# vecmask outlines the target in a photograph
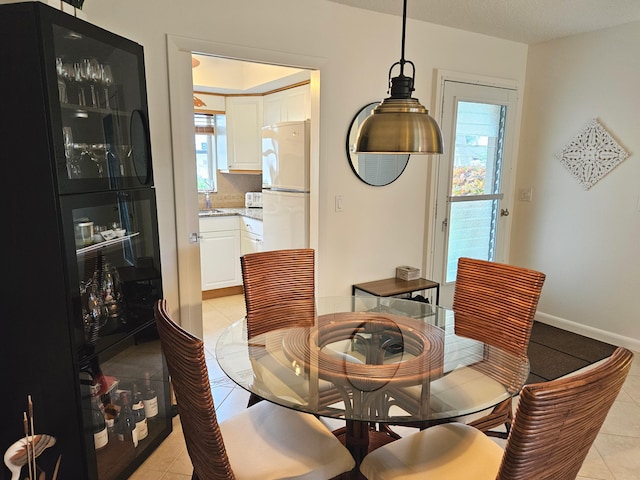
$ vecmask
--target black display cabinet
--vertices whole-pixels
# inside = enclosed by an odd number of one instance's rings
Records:
[[[153,306],[162,293],[156,205],[149,136],[143,53],[142,46],[38,2],[0,5],[0,132],[3,172],[1,176],[3,233],[0,332],[1,389],[0,402],[0,450],[20,449],[25,437],[24,414],[33,419],[35,434],[52,436],[56,441],[36,445],[36,464],[50,480],[59,458],[58,480],[89,479],[111,480],[127,478],[171,432],[171,404],[168,376],[154,323]],[[11,479],[10,469],[2,465],[0,479]],[[19,467],[24,461],[17,453],[10,462]],[[20,479],[29,475],[28,465],[23,465]],[[32,415],[28,407],[29,395],[33,406]]]

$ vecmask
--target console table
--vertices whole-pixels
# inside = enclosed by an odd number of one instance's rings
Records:
[[[396,278],[389,278],[380,280],[356,284],[352,285],[352,295],[355,295],[357,290],[376,296],[383,297],[387,297],[412,293],[418,291],[436,289],[436,296],[435,305],[439,304],[440,283],[434,281],[422,278],[414,280],[404,280]]]

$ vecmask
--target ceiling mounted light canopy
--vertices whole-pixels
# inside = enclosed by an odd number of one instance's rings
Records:
[[[415,68],[413,62],[404,59],[407,0],[404,0],[403,17],[401,60],[392,65],[389,71],[389,90],[390,96],[375,107],[371,114],[360,126],[356,143],[356,153],[396,154],[400,153],[417,154],[443,154],[443,144],[441,131],[435,120],[429,115],[428,110],[415,99],[411,95],[414,90]],[[411,77],[403,75],[405,64],[410,64],[413,71]],[[391,78],[392,70],[396,65],[400,65],[400,74],[396,77]]]

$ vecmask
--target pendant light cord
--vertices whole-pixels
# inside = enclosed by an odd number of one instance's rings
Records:
[[[392,98],[411,98],[411,93],[414,89],[413,86],[415,78],[415,65],[410,61],[405,59],[406,22],[407,10],[407,0],[403,0],[402,30],[401,49],[401,57],[400,61],[394,63],[389,70],[388,83],[388,93],[390,93]],[[404,70],[405,64],[410,64],[413,69],[412,76],[408,77],[404,75]],[[393,70],[396,65],[400,65],[400,74],[396,77],[392,77]]]
[[[401,49],[400,72],[400,76],[404,75],[405,53],[405,47],[406,25],[406,20],[407,0],[404,0],[403,5],[403,15],[402,36]]]

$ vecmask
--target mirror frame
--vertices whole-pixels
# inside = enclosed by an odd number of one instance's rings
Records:
[[[356,176],[363,182],[372,186],[385,186],[390,184],[397,180],[407,167],[410,156],[409,154],[383,154],[388,159],[404,162],[402,169],[398,172],[396,176],[388,180],[378,181],[374,179],[366,177],[366,174],[361,174],[358,170],[358,166],[360,157],[366,158],[368,156],[379,156],[374,154],[355,154],[355,143],[360,124],[380,102],[372,102],[362,107],[355,115],[350,123],[346,138],[346,152],[350,167]],[[362,116],[363,112],[366,115]],[[360,122],[358,121],[361,116]]]

